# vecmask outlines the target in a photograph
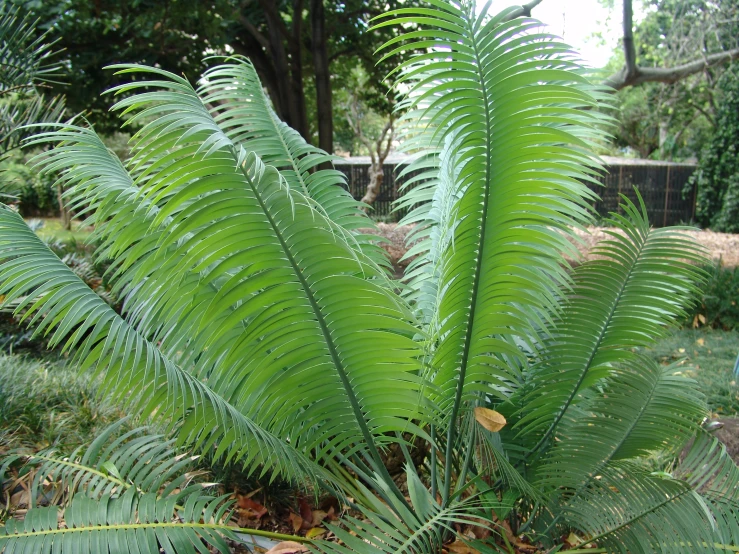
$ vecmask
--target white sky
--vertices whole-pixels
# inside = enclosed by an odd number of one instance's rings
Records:
[[[604,8],[598,0],[544,0],[532,10],[532,16],[548,25],[551,32],[563,37],[565,41],[581,53],[583,60],[592,67],[601,68],[607,63],[614,50],[619,44],[621,24],[621,2],[616,0],[614,11]],[[493,0],[491,11],[495,13],[511,5],[520,5],[524,0]],[[639,2],[634,2],[635,22],[639,20],[640,10]],[[477,0],[478,5],[481,9],[487,0]],[[593,37],[594,33],[602,33],[603,39]]]

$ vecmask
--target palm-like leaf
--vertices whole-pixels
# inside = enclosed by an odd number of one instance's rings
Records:
[[[3,206],[0,211],[0,282],[5,304],[24,297],[15,310],[33,323],[38,322],[37,333],[53,332],[50,341],[51,346],[66,342],[65,348],[77,346],[81,352],[84,368],[93,367],[103,380],[102,389],[141,415],[154,415],[170,425],[181,420],[180,440],[197,446],[219,444],[216,455],[242,461],[247,467],[269,469],[292,479],[308,478],[330,481],[328,474],[283,441],[261,428],[201,381],[182,369],[142,336],[82,281],[28,228],[19,215]]]
[[[42,482],[49,481],[62,490],[62,504],[48,507],[32,507],[21,522],[11,518],[0,532],[0,547],[5,552],[65,552],[92,553],[105,552],[158,553],[162,547],[165,552],[188,554],[198,552],[208,552],[210,547],[224,553],[230,552],[225,539],[234,537],[226,521],[230,503],[207,494],[202,484],[190,484],[191,477],[185,474],[193,459],[179,455],[172,441],[145,428],[135,429],[116,437],[121,422],[110,426],[85,449],[80,448],[68,457],[58,457],[49,451],[29,456],[27,464],[38,464],[31,490],[32,501],[42,491]],[[15,461],[15,456],[6,461],[6,466]]]
[[[519,401],[525,412],[518,424],[531,449],[537,452],[551,441],[565,415],[583,397],[583,393],[600,380],[606,378],[617,364],[629,364],[633,369],[643,363],[634,352],[634,348],[652,346],[656,339],[669,332],[668,326],[682,318],[686,308],[694,301],[695,283],[700,281],[701,273],[697,267],[705,258],[697,243],[674,228],[650,229],[644,204],[639,208],[627,200],[622,206],[626,216],[614,215],[609,222],[614,228],[608,232],[610,238],[599,245],[593,253],[602,258],[583,264],[574,271],[574,288],[564,303],[562,313],[543,349],[543,360],[531,372],[527,389],[522,389],[523,400],[513,399],[514,404]],[[645,391],[651,387],[645,383]]]
[[[344,174],[337,170],[324,168],[336,158],[307,143],[295,130],[280,120],[272,108],[254,68],[249,60],[241,57],[228,58],[231,63],[218,66],[205,72],[199,92],[205,102],[213,106],[212,111],[214,119],[234,143],[256,153],[265,163],[277,167],[290,186],[316,201],[328,218],[341,227],[352,231],[373,228],[375,223],[362,211],[360,203],[354,200],[348,191]],[[375,247],[375,253],[382,250]]]
[[[327,219],[314,200],[288,184],[278,171],[230,141],[189,83],[176,76],[153,69],[128,66],[122,71],[144,71],[161,79],[122,86],[121,92],[147,86],[158,90],[136,94],[121,101],[117,107],[151,119],[137,135],[129,172],[89,133],[74,127],[43,138],[68,141],[45,158],[48,170],[64,169],[73,205],[89,205],[92,221],[100,224],[97,233],[105,239],[103,253],[114,258],[118,293],[124,298],[135,332],[161,343],[161,351],[179,358],[199,382],[231,408],[305,452],[315,448],[338,451],[384,439],[386,432],[414,429],[408,421],[418,416],[421,383],[414,374],[417,367],[409,312],[400,299],[381,286],[385,281],[383,270],[352,247],[353,234]],[[212,422],[190,418],[186,430],[194,435],[211,431]],[[122,346],[123,336],[108,342]],[[379,466],[379,453],[374,449],[373,460]],[[224,441],[221,452],[234,449]]]
[[[509,10],[491,18],[476,14],[473,3],[455,4],[433,0],[434,10],[424,10],[422,16],[407,15],[414,10],[391,11],[380,25],[424,24],[404,49],[436,47],[401,66],[402,82],[409,84],[409,107],[425,110],[438,141],[453,135],[456,147],[455,189],[443,197],[458,199],[447,207],[453,211],[450,247],[445,249],[438,263],[438,298],[432,340],[435,348],[430,359],[434,380],[440,391],[438,401],[449,416],[448,444],[454,444],[455,423],[463,403],[474,401],[480,392],[505,398],[521,379],[517,369],[526,362],[514,341],[530,337],[557,305],[555,284],[569,281],[560,256],[573,248],[566,238],[572,227],[587,220],[586,199],[591,195],[583,182],[599,164],[587,151],[588,140],[602,136],[597,126],[602,120],[592,111],[578,110],[598,104],[567,47],[546,34],[533,32],[540,24],[534,20],[510,21]]]
[[[588,535],[588,540],[605,548],[610,552],[637,554],[659,552],[671,553],[720,552],[723,548],[717,548],[715,526],[712,514],[700,496],[686,482],[666,477],[656,476],[646,473],[636,464],[621,462],[611,466],[592,482],[586,493],[569,507],[566,516],[571,525]]]
[[[54,43],[49,43],[47,34],[38,35],[30,12],[23,13],[22,8],[4,0],[0,4],[0,97],[12,92],[21,92],[33,90],[37,85],[54,80],[59,75],[60,64],[50,60],[54,55],[52,48]]]
[[[14,101],[0,104],[0,153],[4,154],[20,146],[22,142],[33,134],[50,127],[62,120],[65,114],[65,102],[63,97],[56,97],[47,102],[42,96],[33,96],[29,98],[16,98]]]

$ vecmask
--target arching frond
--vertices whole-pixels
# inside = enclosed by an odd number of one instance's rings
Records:
[[[558,435],[559,440],[550,450],[538,470],[542,486],[572,488],[577,492],[600,473],[604,467],[613,461],[637,458],[656,452],[677,452],[694,434],[708,411],[694,381],[681,375],[677,366],[663,367],[650,358],[639,356],[622,366],[615,368],[612,375],[595,396],[585,401],[578,411],[562,422]]]
[[[409,554],[419,552],[439,552],[447,534],[456,534],[456,525],[472,524],[484,528],[493,527],[488,515],[491,508],[500,509],[501,503],[489,504],[475,496],[453,503],[444,509],[433,499],[413,468],[407,468],[407,479],[411,506],[405,506],[396,499],[391,499],[394,510],[374,498],[368,490],[364,489],[371,506],[361,507],[361,518],[347,516],[342,520],[343,526],[329,525],[330,529],[342,543],[323,541],[314,544],[321,552],[340,554]]]
[[[676,477],[684,479],[705,501],[714,517],[718,540],[721,544],[737,546],[739,542],[739,468],[727,452],[724,444],[706,432],[700,431],[685,456],[675,470]]]
[[[94,368],[93,374],[102,377],[101,390],[143,416],[155,416],[167,425],[181,422],[179,437],[181,441],[197,448],[219,444],[214,456],[242,462],[251,471],[272,471],[289,479],[332,482],[328,473],[288,444],[266,431],[247,417],[205,383],[182,369],[141,335],[85,284],[29,229],[18,214],[3,205],[0,210],[0,288],[7,304],[25,296],[15,310],[31,323],[38,323],[36,333],[51,333],[50,346],[65,344],[65,348],[78,347],[83,369]]]
[[[223,522],[228,506],[222,499],[202,495],[202,489],[197,486],[164,496],[148,493],[140,495],[133,489],[129,489],[120,497],[103,496],[95,499],[80,494],[62,511],[57,507],[47,507],[30,510],[23,521],[8,520],[4,529],[0,529],[0,546],[4,553],[31,552],[42,554],[62,552],[85,554],[121,554],[158,553],[162,550],[176,554],[206,554],[211,547],[224,554],[228,554],[230,550],[224,537],[234,537],[229,527]],[[181,507],[175,514],[173,507],[178,503]]]
[[[227,59],[227,63],[215,67],[205,72],[198,92],[210,109],[218,125],[235,144],[255,153],[267,164],[276,166],[292,188],[313,199],[331,221],[345,229],[355,232],[375,228],[375,223],[363,212],[361,203],[353,199],[348,190],[345,176],[331,165],[336,158],[310,144],[296,131],[280,120],[272,107],[253,66],[247,58],[236,56]],[[376,262],[386,266],[388,262],[385,251],[369,241],[373,236],[357,233],[356,240],[362,245],[362,250]]]
[[[699,495],[686,482],[666,477],[655,476],[646,473],[637,465],[622,462],[611,466],[592,482],[586,493],[568,508],[566,516],[567,522],[587,536],[586,540],[615,553],[630,554],[672,553],[723,552],[716,543],[715,523],[711,512]]]
[[[592,196],[583,182],[599,164],[586,150],[588,139],[600,136],[598,115],[576,109],[597,104],[567,48],[551,36],[533,31],[541,24],[534,21],[506,21],[508,11],[491,18],[476,14],[474,5],[434,2],[435,10],[411,17],[402,10],[385,14],[377,26],[413,23],[421,25],[405,46],[409,49],[435,47],[401,65],[400,81],[409,86],[409,106],[422,108],[434,117],[427,123],[436,129],[434,146],[441,145],[445,136],[455,135],[458,160],[454,229],[450,247],[445,250],[441,264],[435,352],[432,362],[442,405],[455,421],[461,400],[471,400],[478,390],[504,397],[519,378],[502,358],[522,356],[512,343],[514,337],[527,337],[549,310],[555,311],[556,299],[553,284],[567,282],[561,253],[573,250],[566,238],[571,225],[587,221],[586,199]]]
[[[701,281],[701,273],[697,266],[705,259],[700,246],[678,228],[650,229],[643,202],[639,208],[626,199],[622,206],[625,215],[613,215],[608,223],[614,227],[608,231],[609,239],[597,246],[594,252],[599,258],[585,263],[574,270],[574,288],[563,305],[562,313],[544,347],[543,360],[532,373],[524,399],[514,399],[523,408],[518,426],[530,448],[537,451],[549,444],[568,410],[583,398],[583,393],[600,380],[609,377],[619,363],[636,368],[640,363],[634,349],[651,345],[668,332],[668,327],[683,317],[686,309],[693,300],[697,282]]]
[[[68,500],[80,491],[90,498],[100,498],[104,496],[119,496],[131,487],[139,493],[158,493],[166,486],[165,493],[188,486],[191,477],[187,475],[196,457],[186,455],[176,447],[175,441],[144,427],[120,433],[122,420],[108,427],[86,447],[80,447],[68,456],[59,456],[54,450],[38,452],[25,457],[26,465],[36,465],[35,473],[31,488],[31,502],[35,501],[45,483],[53,483],[60,495]],[[13,463],[16,457],[7,457],[4,466]]]

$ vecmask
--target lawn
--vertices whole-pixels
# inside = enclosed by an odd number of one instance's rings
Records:
[[[62,220],[59,218],[29,218],[29,224],[33,224],[34,221],[42,223],[40,227],[36,229],[36,233],[44,240],[61,242],[66,244],[74,242],[78,243],[82,243],[88,238],[92,231],[92,227],[83,227],[78,220],[72,220],[72,227],[71,231],[63,228]]]
[[[739,351],[739,331],[726,331],[707,329],[682,329],[675,332],[672,336],[662,340],[649,353],[653,358],[665,364],[683,360],[685,374],[695,379],[706,396],[709,407],[716,415],[731,416],[739,415],[739,388],[733,371]]]

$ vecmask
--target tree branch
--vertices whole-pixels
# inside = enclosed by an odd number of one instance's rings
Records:
[[[516,11],[509,15],[508,20],[511,20],[520,17],[531,17],[531,10],[540,4],[544,0],[532,0],[527,3],[520,6]]]
[[[704,58],[670,68],[645,68],[636,66],[633,74],[629,75],[625,67],[605,80],[604,84],[618,90],[648,82],[654,82],[675,83],[689,76],[705,70],[711,67],[739,59],[739,48],[709,55]]]

